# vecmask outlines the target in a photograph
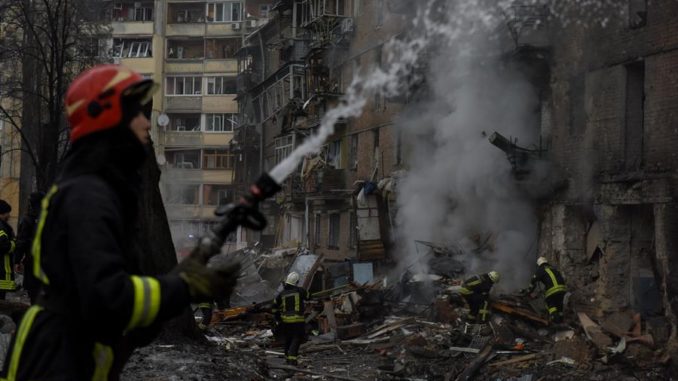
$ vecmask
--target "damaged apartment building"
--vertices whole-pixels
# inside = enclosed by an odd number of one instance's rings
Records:
[[[678,210],[676,186],[678,126],[678,70],[678,3],[670,0],[653,1],[632,0],[615,3],[593,16],[576,8],[558,10],[582,21],[570,24],[549,15],[554,6],[548,2],[517,1],[506,15],[506,31],[511,38],[505,50],[505,61],[523,68],[540,97],[539,150],[526,150],[511,141],[492,134],[489,142],[504,150],[514,167],[516,180],[528,188],[535,186],[527,181],[533,159],[548,161],[550,190],[533,196],[538,207],[539,233],[537,251],[561,268],[574,290],[571,302],[576,309],[600,317],[619,310],[639,311],[655,331],[675,335],[675,313],[678,309]],[[270,21],[247,36],[245,45],[239,52],[238,98],[242,124],[236,133],[240,158],[235,182],[243,188],[261,173],[274,167],[317,128],[324,113],[337,103],[355,74],[382,65],[384,42],[404,31],[404,20],[413,8],[401,1],[291,0],[274,2],[270,10]],[[273,222],[261,236],[245,237],[271,247],[301,245],[329,260],[380,261],[389,258],[394,196],[393,181],[405,168],[400,139],[391,121],[407,103],[375,96],[369,100],[360,118],[340,121],[319,156],[308,158],[284,184],[284,191],[264,208]],[[607,11],[610,17],[602,22],[596,18]]]
[[[238,97],[242,123],[236,135],[241,162],[236,173],[236,183],[243,187],[250,183],[260,172],[269,170],[290,154],[294,148],[317,129],[324,114],[336,104],[357,73],[364,73],[382,64],[382,45],[400,31],[399,24],[387,10],[388,3],[381,1],[315,0],[296,1],[276,1],[270,11],[270,21],[247,37],[245,45],[239,53]],[[319,155],[306,158],[296,171],[286,182],[276,200],[265,206],[265,211],[273,222],[260,236],[245,238],[249,241],[259,240],[266,246],[303,246],[331,261],[353,260],[370,262],[387,258],[392,211],[391,176],[401,163],[396,138],[391,127],[391,120],[401,106],[376,96],[368,102],[361,118],[340,121]]]

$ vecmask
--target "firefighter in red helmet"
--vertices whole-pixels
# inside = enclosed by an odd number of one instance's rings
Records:
[[[232,264],[217,268],[208,267],[197,258],[188,257],[167,275],[149,276],[141,273],[136,233],[140,177],[138,171],[147,155],[150,125],[148,117],[149,104],[155,85],[131,69],[117,65],[99,65],[77,76],[67,91],[65,106],[70,126],[71,147],[57,179],[44,198],[32,249],[34,275],[42,284],[43,293],[22,319],[4,364],[3,380],[116,380],[132,349],[146,343],[154,337],[160,323],[183,312],[189,303],[220,299],[230,293],[236,282],[239,264]]]

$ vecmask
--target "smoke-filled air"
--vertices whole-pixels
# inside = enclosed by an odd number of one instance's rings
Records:
[[[396,121],[406,155],[407,169],[398,184],[398,214],[394,239],[400,266],[411,266],[412,272],[427,272],[427,265],[415,248],[417,240],[461,248],[467,273],[496,270],[503,274],[499,288],[508,291],[524,285],[533,269],[533,262],[536,257],[537,219],[532,202],[525,190],[518,187],[505,154],[487,140],[494,131],[517,140],[521,147],[535,147],[539,142],[538,120],[540,107],[536,91],[522,73],[517,72],[501,59],[509,34],[505,24],[505,14],[510,12],[512,1],[426,1],[411,6],[416,12],[409,35],[404,38],[392,41],[384,47],[388,54],[387,64],[360,78],[354,78],[339,106],[326,113],[317,134],[309,138],[269,174],[280,183],[293,171],[304,156],[318,151],[341,118],[359,117],[368,98],[378,91],[389,97],[408,96],[414,99]],[[607,1],[581,1],[575,12],[593,14],[597,24],[604,26],[612,15],[600,11],[610,7]],[[551,17],[563,25],[576,18],[560,10],[556,1],[550,5]],[[412,94],[424,82],[425,94]]]

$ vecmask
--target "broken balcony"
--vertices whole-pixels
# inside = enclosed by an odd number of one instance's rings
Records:
[[[547,5],[535,4],[535,1],[523,0],[515,0],[507,9],[505,13],[507,27],[515,45],[515,49],[530,48],[546,48],[550,46],[548,34],[548,23],[549,11]]]

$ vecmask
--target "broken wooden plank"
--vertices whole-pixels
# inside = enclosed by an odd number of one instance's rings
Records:
[[[612,346],[613,343],[611,338],[605,334],[600,326],[599,326],[584,313],[582,312],[577,313],[581,325],[585,332],[588,339],[600,350],[606,352],[608,347]]]
[[[323,302],[324,308],[323,312],[327,319],[329,325],[330,331],[331,332],[335,332],[336,334],[337,328],[337,324],[336,317],[334,313],[334,306],[333,302],[331,300]]]
[[[413,317],[409,318],[406,318],[389,324],[383,325],[370,333],[367,336],[368,339],[372,339],[397,329],[405,325],[412,323],[415,319]]]
[[[487,366],[494,367],[508,365],[527,361],[535,359],[539,356],[535,353],[532,354],[524,355],[525,356],[520,356],[510,359],[502,361],[495,362],[490,364]]]
[[[498,301],[493,301],[490,303],[490,307],[495,310],[514,316],[518,317],[540,324],[544,326],[548,326],[549,324],[548,320],[544,319],[528,310],[527,309],[515,306],[511,306],[506,303]]]
[[[324,373],[296,367],[292,366],[284,365],[272,364],[268,364],[268,369],[277,369],[288,370],[294,372],[304,373],[306,374],[322,376],[335,379],[349,381],[363,381],[363,380],[351,377],[344,376],[334,375],[330,373]]]
[[[379,343],[384,343],[389,341],[389,337],[383,337],[385,338],[368,339],[370,340],[362,339],[356,339],[344,341],[342,341],[342,344],[364,345],[367,345]]]
[[[471,380],[474,375],[480,368],[492,353],[493,351],[493,344],[488,342],[475,358],[466,368],[463,373],[456,378],[456,381],[466,381]]]
[[[476,354],[480,352],[480,349],[475,348],[459,347],[449,347],[448,350],[460,352],[470,353],[474,353]]]

